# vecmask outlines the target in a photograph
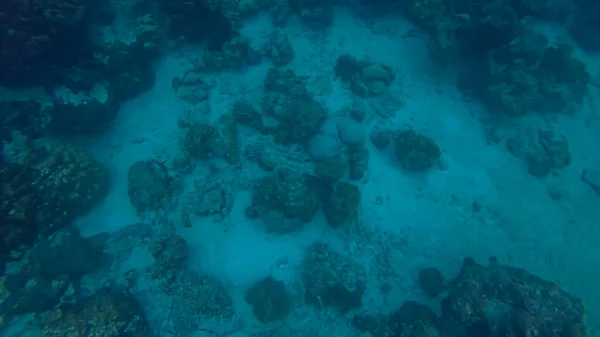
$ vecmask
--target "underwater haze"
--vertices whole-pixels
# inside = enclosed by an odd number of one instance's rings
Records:
[[[0,337],[600,337],[600,1],[591,0],[1,0],[0,11]]]

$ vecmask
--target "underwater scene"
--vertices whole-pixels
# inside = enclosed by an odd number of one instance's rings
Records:
[[[0,11],[0,337],[600,337],[600,0],[1,0]]]

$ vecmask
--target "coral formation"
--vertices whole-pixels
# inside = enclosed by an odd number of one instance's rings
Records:
[[[472,258],[465,258],[460,273],[449,285],[449,296],[442,300],[442,314],[439,318],[430,308],[412,301],[404,302],[400,308],[388,316],[357,315],[351,320],[351,324],[361,331],[370,333],[374,336],[438,336],[442,335],[455,336],[526,336],[539,335],[555,337],[562,336],[588,336],[589,334],[583,322],[584,312],[580,300],[572,297],[554,283],[543,280],[522,269],[500,265],[493,259],[488,267],[476,264]]]
[[[183,265],[188,256],[188,246],[184,238],[178,235],[174,235],[167,238],[154,242],[149,248],[149,252],[156,260],[157,271],[161,273],[170,269],[180,269]]]
[[[63,337],[96,336],[232,336],[275,337],[366,334],[375,337],[587,337],[583,303],[555,284],[491,258],[485,267],[466,257],[457,275],[448,267],[430,263],[455,260],[460,251],[481,255],[480,245],[500,239],[482,252],[524,248],[545,260],[536,271],[565,271],[558,279],[577,285],[591,285],[589,279],[569,280],[568,275],[587,270],[565,266],[579,251],[562,244],[558,260],[554,242],[537,241],[541,228],[563,233],[560,242],[594,246],[582,236],[593,236],[593,216],[575,217],[590,202],[568,197],[600,195],[600,169],[581,138],[573,135],[583,127],[595,130],[594,95],[600,85],[590,75],[589,54],[599,50],[600,8],[596,0],[129,0],[125,1],[41,0],[4,0],[0,6],[0,322],[0,335]],[[543,198],[514,213],[515,208],[502,205],[508,195],[523,192],[521,204],[540,192]],[[502,169],[519,162],[497,145],[501,143],[538,179],[525,183],[526,172]],[[482,134],[465,132],[480,122],[490,144],[472,144]],[[547,20],[562,25],[580,47],[563,37]],[[549,216],[531,207],[557,205]],[[510,265],[529,262],[511,251]],[[581,186],[572,185],[574,172],[581,172]],[[519,224],[528,221],[527,231],[521,236]],[[457,224],[478,230],[464,234]],[[580,110],[585,113],[585,124],[575,118]],[[109,170],[117,187],[110,191]],[[417,26],[398,19],[402,14]],[[598,315],[591,306],[590,322]],[[477,163],[501,157],[504,161]],[[426,298],[427,306],[412,300]],[[72,144],[89,147],[89,153]]]
[[[310,221],[317,212],[319,204],[319,195],[314,177],[294,172],[287,169],[281,169],[273,175],[259,180],[253,192],[252,199],[252,207],[261,214],[265,214],[268,210],[276,210],[281,212],[288,218],[292,219],[297,218],[306,222]]]
[[[325,244],[317,243],[311,246],[307,251],[302,264],[303,265],[302,278],[306,291],[305,298],[306,302],[317,307],[331,307],[336,308],[343,313],[349,310],[362,307],[362,297],[365,290],[366,282],[366,274],[358,264],[334,251]]]
[[[327,0],[326,1],[318,0],[289,0],[289,6],[292,12],[297,14],[302,22],[308,26],[314,28],[322,28],[329,27],[333,21],[334,13],[331,1]]]
[[[181,303],[187,312],[194,316],[201,316],[207,318],[213,317],[230,318],[233,316],[234,312],[232,301],[227,289],[219,280],[207,275],[201,275],[191,271],[180,271],[175,279],[169,280],[169,283],[164,285],[168,294],[176,297],[178,302]],[[192,319],[189,324],[199,324]]]
[[[339,155],[335,157],[327,158],[323,160],[318,162],[315,167],[315,176],[325,180],[327,182],[335,182],[343,178],[347,171],[348,165],[345,159]]]
[[[325,199],[323,210],[328,224],[333,227],[336,228],[346,225],[357,219],[361,198],[361,194],[359,189],[357,186],[347,183],[341,182],[336,185],[333,190]]]
[[[224,43],[221,50],[216,51],[208,49],[204,52],[203,59],[204,65],[209,71],[218,72],[227,69],[240,69],[247,66],[251,66],[259,64],[261,61],[261,56],[260,52],[254,49],[251,45],[249,40],[241,37],[236,37]]]
[[[409,171],[424,171],[430,169],[437,163],[441,156],[441,151],[435,140],[419,134],[412,130],[401,132],[396,138],[396,144],[395,152],[396,156],[403,168]]]
[[[151,336],[146,320],[145,315],[139,303],[131,295],[117,293],[99,292],[79,302],[72,306],[64,305],[47,313],[43,321],[42,336],[46,337],[69,336],[91,336],[116,337],[121,336],[142,337]]]
[[[70,0],[66,1],[48,0],[23,1],[19,0],[8,0],[2,5],[0,20],[0,83],[19,84],[38,83],[50,76],[57,66],[66,67],[76,64],[79,58],[91,55],[91,51],[86,40],[86,18],[88,3],[82,0]]]
[[[419,280],[419,284],[426,295],[432,297],[437,297],[444,289],[444,281],[443,276],[440,270],[436,268],[429,267],[420,270],[418,278]]]
[[[293,59],[295,54],[291,43],[286,35],[280,32],[275,32],[271,37],[269,43],[265,46],[264,50],[266,55],[270,58],[274,66],[280,67],[289,64]]]
[[[536,177],[544,177],[554,170],[568,167],[571,162],[571,156],[568,142],[564,135],[557,134],[551,129],[538,129],[530,133],[524,132],[510,138],[506,142],[506,147],[515,157],[520,158],[525,162],[529,173]]]
[[[90,238],[82,238],[77,230],[73,228],[66,228],[46,238],[41,238],[31,253],[31,261],[32,267],[38,275],[51,280],[59,279],[63,276],[67,276],[70,280],[76,280],[84,274],[93,272],[101,267],[103,262],[103,257],[102,246]]]
[[[554,113],[564,113],[571,114],[578,111],[587,95],[590,76],[584,64],[572,55],[572,48],[566,45],[550,46],[547,37],[537,32],[527,31],[506,45],[494,51],[489,59],[480,67],[473,67],[463,80],[461,86],[463,90],[471,91],[480,98],[492,111],[514,116],[520,116],[536,112],[545,114]]]
[[[361,146],[359,147],[353,147],[349,149],[350,179],[356,181],[363,179],[367,173],[369,169],[370,153],[367,148]]]
[[[104,197],[107,192],[109,183],[108,170],[83,151],[74,146],[65,143],[48,141],[43,147],[32,148],[20,163],[4,164],[0,170],[2,174],[2,203],[0,209],[0,231],[2,235],[0,255],[4,255],[21,244],[31,244],[38,234],[42,233],[48,235],[68,224],[77,217],[85,214]]]
[[[289,313],[291,309],[291,298],[283,282],[277,281],[270,277],[267,277],[255,283],[245,294],[245,299],[252,307],[254,315],[259,322],[266,323],[284,319]]]
[[[263,99],[263,110],[269,115],[277,119],[278,124],[274,131],[277,142],[284,144],[299,143],[307,141],[311,137],[318,133],[320,127],[327,117],[327,113],[324,107],[310,95],[306,89],[306,85],[302,79],[289,70],[280,70],[276,68],[271,68],[268,73],[265,79],[264,84],[265,95]]]
[[[131,203],[137,211],[155,210],[167,206],[172,202],[171,198],[176,194],[178,185],[174,182],[174,178],[169,175],[167,167],[162,163],[156,160],[146,160],[134,163],[130,168],[128,172],[128,181],[129,179],[128,192],[129,198]]]
[[[357,95],[364,97],[378,95],[382,93],[391,85],[395,78],[395,73],[391,67],[366,60],[360,61],[353,56],[348,54],[343,54],[338,57],[334,70],[335,74],[344,82],[349,84],[350,90]]]
[[[38,275],[28,275],[20,274],[0,277],[0,317],[4,317],[7,321],[12,318],[31,313],[43,313],[56,307],[60,302],[63,295],[69,286],[69,280],[65,275],[55,279],[48,279]]]
[[[220,157],[226,160],[229,164],[234,165],[239,163],[237,125],[237,119],[229,114],[223,114],[213,126],[205,123],[193,123],[186,133],[184,139],[184,147],[187,153],[193,158],[199,160],[204,160],[216,157]]]

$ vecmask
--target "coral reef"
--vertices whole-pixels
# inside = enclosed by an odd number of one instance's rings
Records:
[[[360,266],[351,260],[331,250],[326,244],[316,243],[311,246],[307,251],[302,264],[303,265],[302,278],[306,291],[305,298],[306,302],[317,307],[330,307],[337,308],[342,314],[349,310],[362,307],[362,297],[365,290],[366,282],[366,275]]]
[[[522,132],[506,141],[506,146],[510,153],[524,161],[530,174],[540,178],[544,177],[554,170],[568,167],[571,162],[571,156],[568,142],[565,136],[560,134],[556,134],[553,129],[547,129],[541,128],[530,132]]]
[[[73,305],[64,305],[47,313],[43,321],[42,336],[47,337],[95,336],[110,337],[126,336],[137,337],[151,336],[146,322],[145,315],[139,303],[130,295],[118,293],[99,292]]]
[[[443,276],[440,270],[432,267],[428,267],[420,270],[418,277],[421,288],[426,295],[432,297],[437,297],[444,289],[444,281]]]
[[[218,51],[222,49],[224,44],[236,36],[231,20],[226,17],[224,12],[214,6],[210,6],[209,1],[195,1],[191,2],[183,0],[160,0],[159,2],[168,17],[169,25],[169,30],[172,35],[183,37],[189,41],[204,41],[210,50]]]
[[[251,207],[257,211],[261,215],[270,210],[276,210],[281,212],[288,218],[293,219],[297,218],[305,222],[310,221],[317,212],[319,205],[319,196],[318,187],[314,177],[304,174],[300,174],[287,169],[281,169],[275,174],[262,179],[257,183],[252,196],[252,203]]]
[[[9,321],[21,315],[32,313],[42,313],[52,309],[62,303],[72,300],[74,295],[79,295],[76,290],[76,285],[84,274],[93,272],[102,267],[103,258],[102,245],[103,241],[96,238],[82,238],[74,228],[66,228],[47,237],[41,237],[37,245],[30,251],[25,250],[10,256],[15,260],[11,266],[10,273],[0,278],[0,316]]]
[[[466,331],[476,331],[491,336],[503,336],[507,334],[524,335],[540,334],[547,337],[570,335],[577,329],[581,331],[585,330],[583,323],[584,311],[580,300],[572,297],[555,284],[530,274],[526,270],[500,265],[492,262],[488,268],[475,263],[472,258],[465,258],[461,271],[458,277],[451,282],[449,288],[450,296],[445,299],[442,304],[442,319],[454,320],[463,325]]]
[[[396,145],[395,152],[396,156],[403,168],[409,171],[424,171],[433,167],[439,160],[441,156],[441,151],[435,140],[419,134],[412,130],[401,132],[396,138]]]
[[[506,45],[493,52],[490,58],[481,67],[473,67],[461,83],[461,89],[471,91],[485,103],[491,111],[514,116],[521,116],[535,112],[544,114],[555,113],[564,113],[571,114],[578,111],[587,95],[590,76],[584,64],[572,56],[572,48],[566,45],[550,46],[547,37],[532,31],[527,31]]]
[[[350,155],[349,161],[350,167],[350,180],[357,181],[363,179],[367,173],[369,169],[370,153],[367,148],[360,146],[362,147],[353,147],[349,149]]]
[[[563,265],[579,251],[569,250],[555,262],[553,244],[532,246],[511,222],[535,221],[541,227],[551,218],[511,213],[499,203],[518,189],[501,167],[522,161],[532,176],[546,179],[527,184],[542,193],[544,206],[558,205],[557,227],[565,223],[588,236],[587,219],[573,217],[572,212],[588,202],[563,204],[573,192],[585,197],[600,193],[600,176],[595,157],[582,152],[583,138],[572,135],[583,126],[574,117],[583,110],[588,130],[595,129],[594,96],[599,86],[588,73],[588,54],[561,42],[567,41],[545,19],[560,23],[586,53],[600,50],[600,8],[596,0],[110,0],[4,0],[0,6],[0,236],[0,334],[53,337],[232,336],[285,337],[365,334],[377,337],[589,337],[582,302],[553,283],[491,257],[486,267],[466,257],[458,274],[433,262],[456,260],[459,250],[481,254],[481,240],[500,234],[499,244],[484,251],[524,247],[536,254],[509,262],[516,265],[544,256],[548,271],[580,272]],[[478,166],[476,160],[508,156],[503,149],[472,146],[478,135],[465,133],[481,121],[491,144],[503,144],[517,159]],[[476,233],[455,232],[438,224],[479,226]],[[128,185],[110,191],[109,170],[101,162]],[[567,184],[580,169],[583,188]],[[564,232],[563,242],[578,243],[574,232]],[[465,151],[490,150],[490,155],[464,155]],[[84,217],[108,195],[92,218]],[[72,143],[86,147],[99,161]],[[526,234],[540,234],[530,227]]]
[[[337,184],[325,199],[323,206],[323,210],[328,224],[333,227],[336,228],[347,225],[357,220],[359,205],[360,207],[361,195],[360,191],[357,186],[347,183],[342,182]]]
[[[289,64],[293,59],[295,54],[291,43],[286,35],[280,32],[275,32],[271,37],[268,44],[265,46],[264,51],[266,56],[270,58],[274,66],[279,67]]]
[[[31,313],[42,313],[53,309],[60,303],[61,299],[69,286],[69,280],[65,275],[55,279],[48,279],[38,275],[28,275],[24,274],[12,275],[13,274],[0,277],[0,316],[8,322],[14,317]]]
[[[224,114],[219,119],[215,125],[211,125],[203,123],[194,123],[187,131],[184,138],[184,147],[187,152],[193,159],[204,160],[216,157],[220,157],[226,160],[229,164],[234,165],[239,162],[237,126],[237,121],[235,117],[229,114]]]
[[[324,107],[310,95],[306,89],[306,85],[302,79],[289,70],[281,70],[271,67],[264,82],[264,87],[265,95],[263,99],[263,108],[265,113],[277,119],[278,124],[274,131],[276,140],[283,144],[299,143],[307,141],[311,137],[318,133],[320,127],[327,117],[327,113]]]
[[[236,37],[224,43],[221,50],[216,51],[208,49],[205,52],[203,56],[203,63],[207,70],[214,72],[218,72],[227,69],[241,69],[245,67],[260,64],[262,56],[260,52],[252,47],[248,39],[240,37]]]
[[[175,269],[181,269],[188,256],[188,247],[185,239],[178,235],[174,235],[167,238],[159,240],[150,245],[149,250],[150,254],[156,259],[155,269],[155,273],[163,274],[166,270]]]
[[[324,180],[328,182],[335,182],[343,178],[346,174],[348,168],[348,164],[344,158],[340,156],[328,158],[318,162],[315,167],[315,176]]]
[[[233,317],[234,311],[232,304],[232,300],[225,286],[218,280],[213,277],[204,275],[200,275],[192,271],[180,271],[174,279],[170,279],[165,286],[167,293],[175,297],[177,302],[182,304],[184,309],[190,314],[194,316],[211,317],[219,317],[227,319]],[[190,324],[198,324],[193,318]]]
[[[156,160],[147,160],[134,163],[130,168],[128,172],[128,193],[130,201],[136,210],[140,212],[150,210],[156,210],[167,206],[172,202],[171,198],[175,196],[178,191],[178,185],[173,177],[169,175],[167,167],[162,163]]]
[[[0,83],[17,85],[39,83],[49,78],[57,66],[66,67],[76,64],[79,59],[91,56],[91,50],[86,40],[86,18],[88,3],[82,0],[70,0],[66,1],[46,0],[25,1],[17,0],[6,0],[0,10]]]
[[[393,138],[393,132],[389,131],[380,131],[376,130],[371,133],[369,137],[371,142],[377,149],[382,150],[386,148],[389,144]]]
[[[581,1],[570,21],[568,25],[568,31],[573,38],[579,45],[583,49],[589,52],[596,52],[600,51],[600,41],[596,38],[600,33],[600,6],[596,1],[590,0]]]
[[[338,57],[334,69],[336,76],[340,78],[343,82],[348,83],[350,90],[357,95],[364,97],[378,95],[382,93],[391,85],[395,78],[395,73],[391,67],[366,60],[360,61],[353,56],[348,54],[343,54]]]
[[[63,276],[67,276],[71,280],[76,280],[86,273],[90,273],[98,269],[102,266],[103,258],[102,246],[95,241],[89,238],[82,238],[77,230],[73,228],[66,228],[46,238],[41,238],[31,253],[31,261],[32,267],[38,275],[50,280],[59,279]]]
[[[19,163],[3,164],[0,170],[2,174],[1,194],[3,200],[0,206],[0,231],[2,235],[0,255],[4,255],[21,244],[31,244],[39,233],[48,235],[68,224],[77,217],[85,214],[104,197],[108,190],[108,171],[104,166],[93,159],[86,153],[74,146],[59,142],[49,141],[41,147],[31,148],[29,153]]]
[[[267,277],[255,283],[252,287],[248,289],[245,295],[245,299],[252,307],[254,315],[259,322],[266,323],[284,319],[289,313],[291,309],[291,298],[283,282],[277,281],[270,277]]]
[[[459,275],[448,286],[449,296],[442,300],[442,314],[439,318],[432,310],[425,306],[412,301],[405,302],[399,309],[388,316],[356,315],[350,323],[360,331],[368,332],[377,337],[390,336],[487,336],[493,337],[507,336],[529,336],[540,335],[553,337],[564,336],[585,336],[589,334],[583,322],[584,312],[580,300],[572,297],[554,283],[543,280],[522,269],[500,265],[492,258],[488,267],[476,264],[472,258],[465,258]]]
[[[232,112],[236,122],[242,125],[245,125],[258,131],[262,133],[265,133],[269,131],[263,120],[263,117],[259,111],[254,106],[252,103],[245,100],[237,100],[232,107]]]
[[[297,14],[302,22],[308,26],[314,28],[322,28],[329,27],[333,21],[334,13],[331,1],[327,0],[326,1],[318,0],[289,0],[289,7],[293,13]]]

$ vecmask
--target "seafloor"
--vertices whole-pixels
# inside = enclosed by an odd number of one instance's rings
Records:
[[[155,81],[150,89],[122,103],[111,125],[100,135],[66,137],[67,141],[85,149],[109,170],[110,184],[106,197],[72,224],[88,239],[105,233],[103,266],[84,274],[77,283],[77,302],[109,288],[124,290],[140,302],[154,336],[205,335],[357,336],[363,334],[349,320],[355,315],[387,315],[412,299],[441,314],[440,299],[425,295],[419,284],[419,271],[429,266],[440,270],[447,284],[458,275],[465,256],[486,265],[491,256],[494,263],[520,268],[549,281],[582,300],[590,333],[600,328],[600,248],[600,199],[591,184],[582,179],[582,171],[600,168],[600,127],[597,103],[600,90],[592,84],[580,110],[572,114],[541,114],[495,119],[479,101],[456,88],[460,69],[439,66],[432,57],[426,34],[397,12],[378,13],[375,20],[348,6],[338,6],[329,28],[311,29],[294,15],[283,27],[276,27],[268,10],[241,20],[239,32],[259,51],[270,43],[274,30],[287,37],[294,52],[292,61],[283,67],[305,82],[308,93],[326,109],[327,117],[319,129],[320,147],[313,141],[284,144],[269,134],[241,124],[237,128],[239,160],[233,164],[216,155],[189,159],[185,136],[193,123],[218,123],[231,112],[232,105],[242,99],[259,106],[267,89],[262,85],[273,64],[268,58],[249,66],[212,72],[197,69],[203,50],[202,43],[169,42],[155,62]],[[352,146],[364,147],[370,155],[363,177],[353,180],[346,174],[340,180],[358,187],[360,194],[359,208],[345,220],[352,223],[333,226],[322,211],[301,225],[277,215],[266,220],[252,215],[256,180],[276,175],[289,180],[288,172],[313,173],[315,162],[338,152],[344,159]],[[305,303],[307,250],[312,249],[319,242],[362,271],[366,284],[361,304],[343,309]],[[205,318],[182,309],[201,310],[181,299],[192,295],[162,285],[180,277],[166,267],[157,267],[156,242],[177,235],[185,240],[187,258],[177,266],[221,283],[230,297],[232,312]],[[540,177],[531,173],[525,162],[501,141],[505,135],[534,133],[544,129],[568,139],[569,162]],[[138,161],[158,160],[178,182],[178,192],[159,208],[141,211],[131,204],[131,167]],[[342,53],[387,66],[396,74],[391,84],[378,96],[360,98],[335,74],[335,64]],[[407,169],[391,145],[383,146],[374,140],[377,132],[395,135],[406,130],[412,130],[438,143],[441,155],[433,167],[417,172]],[[248,301],[247,289],[266,276],[284,283],[291,298],[291,313],[285,318],[264,324],[256,318]],[[574,55],[584,62],[591,75],[600,73],[599,55],[581,51],[560,24],[533,21],[531,25],[548,36],[550,42],[574,45]],[[40,311],[6,318],[1,336],[63,336],[46,332]],[[200,72],[207,99],[192,100],[173,81],[196,71]],[[127,26],[117,18],[111,31],[111,39],[127,38]],[[359,103],[366,106],[359,122],[348,112]],[[173,326],[196,319],[200,322],[187,328]],[[18,261],[7,264],[6,275],[16,268]],[[215,205],[206,205],[208,198],[216,198]],[[277,229],[275,222],[290,221]]]

